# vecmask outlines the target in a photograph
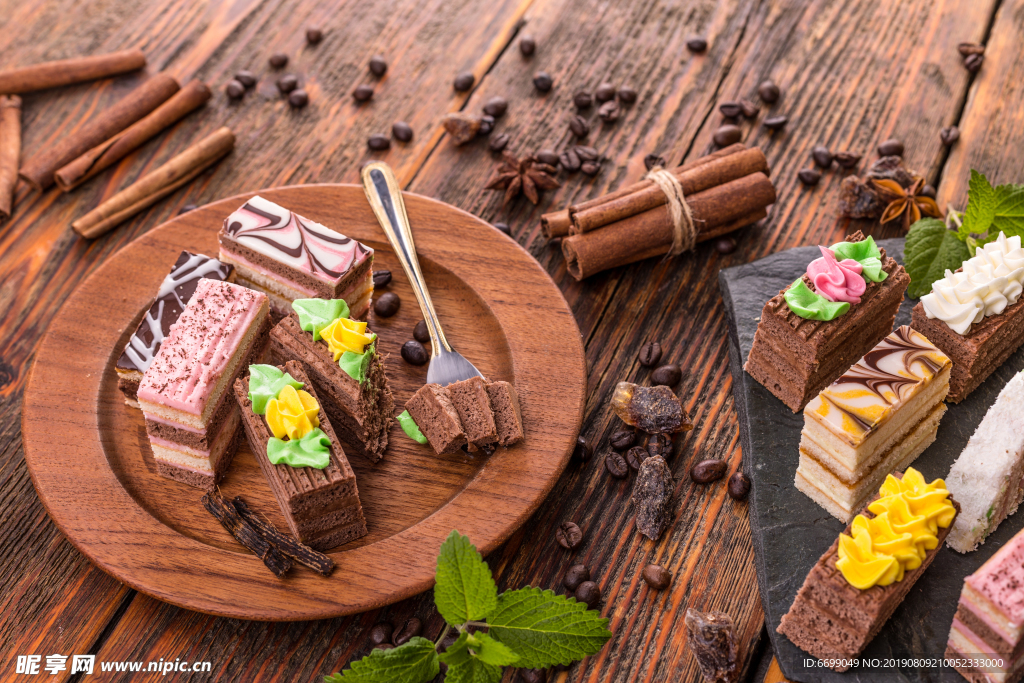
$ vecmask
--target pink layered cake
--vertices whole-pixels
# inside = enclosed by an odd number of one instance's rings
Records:
[[[1013,683],[1021,680],[1024,669],[1024,643],[1021,638],[1024,633],[1024,532],[1019,532],[975,573],[966,577],[948,639],[946,657],[962,661],[957,670],[971,683]],[[980,658],[990,664],[1001,662],[1002,666],[973,666],[969,662]]]
[[[357,241],[256,195],[228,217],[218,235],[220,244],[219,259],[235,267],[239,283],[266,293],[269,297],[272,310],[279,319],[291,312],[291,301],[304,298],[343,299],[348,305],[353,318],[365,317],[371,302],[373,291],[372,270],[373,250]]]
[[[241,286],[217,280],[201,279],[188,303],[143,376],[138,389],[138,400],[145,417],[147,430],[158,472],[163,476],[204,489],[212,488],[225,473],[237,449],[240,419],[239,409],[230,389],[242,369],[261,360],[267,344],[271,322],[267,295]]]

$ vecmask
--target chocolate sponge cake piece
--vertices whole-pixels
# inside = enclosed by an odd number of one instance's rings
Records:
[[[469,443],[485,451],[493,450],[493,444],[498,441],[498,435],[485,380],[478,376],[450,384],[446,387]]]
[[[511,446],[524,438],[521,410],[518,395],[513,385],[504,381],[492,381],[487,384],[487,391],[497,430],[498,443],[502,446]]]
[[[437,384],[427,384],[422,387],[410,398],[405,407],[435,452],[439,454],[452,453],[467,444],[467,437],[458,414],[448,390]]]

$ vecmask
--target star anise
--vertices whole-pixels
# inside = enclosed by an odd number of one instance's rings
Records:
[[[534,204],[538,204],[540,191],[560,188],[560,183],[553,177],[557,172],[556,168],[550,165],[541,163],[531,156],[520,159],[507,151],[502,153],[502,162],[485,187],[491,190],[504,190],[503,207],[522,193]]]
[[[898,183],[892,180],[884,179],[870,179],[872,187],[883,201],[888,203],[880,220],[883,224],[902,218],[904,230],[909,230],[911,225],[921,219],[922,214],[937,218],[941,218],[941,212],[935,200],[930,197],[920,194],[926,182],[922,177],[915,177],[910,186],[905,189]]]

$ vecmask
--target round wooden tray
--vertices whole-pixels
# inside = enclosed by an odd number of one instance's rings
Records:
[[[239,544],[202,508],[200,491],[157,475],[141,412],[126,405],[116,386],[114,363],[181,249],[217,255],[217,232],[225,217],[252,194],[226,199],[178,217],[142,236],[109,259],[72,294],[53,320],[37,354],[24,396],[23,431],[26,461],[38,493],[52,518],[72,543],[102,569],[147,595],[190,609],[223,616],[263,620],[319,619],[360,612],[420,593],[432,585],[438,547],[453,528],[468,536],[484,554],[492,550],[523,524],[549,492],[568,461],[581,423],[587,381],[580,332],[559,290],[531,256],[510,239],[476,217],[430,198],[404,195],[423,270],[450,342],[489,378],[513,381],[520,395],[526,437],[522,443],[487,457],[464,454],[437,456],[393,427],[388,454],[376,467],[352,457],[370,535],[331,551],[337,569],[326,579],[298,565],[280,580]],[[401,296],[402,308],[393,318],[368,320],[378,334],[397,411],[425,380],[427,367],[412,367],[398,353],[421,315],[412,292],[358,185],[314,185],[265,190],[259,194],[367,244],[376,250],[374,269],[389,268],[394,277],[389,289]],[[243,445],[221,487],[226,496],[240,495],[282,529],[288,528],[252,453]]]

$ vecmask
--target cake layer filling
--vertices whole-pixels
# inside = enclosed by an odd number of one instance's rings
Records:
[[[209,451],[194,449],[176,443],[150,437],[151,448],[155,459],[174,466],[214,477],[220,471],[219,467],[227,454],[229,454],[230,446],[234,443],[239,421],[237,409],[234,416],[230,421],[234,426],[226,425],[212,445]]]
[[[1024,649],[1024,643],[1018,638],[1014,638],[1008,633],[1018,630],[998,616],[998,611],[993,609],[991,605],[984,605],[984,598],[975,593],[970,597],[965,584],[965,588],[958,603],[956,617],[964,624],[979,638],[985,641],[994,650],[1009,656],[1016,656],[1021,654]],[[979,598],[983,599],[982,605],[973,601]]]

